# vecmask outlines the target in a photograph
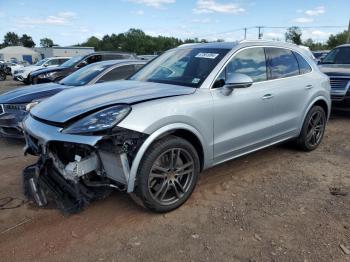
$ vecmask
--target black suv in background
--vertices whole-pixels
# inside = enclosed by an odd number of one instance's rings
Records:
[[[330,51],[328,55],[323,59],[319,66],[322,72],[328,75],[330,79],[331,87],[332,108],[340,110],[350,110],[350,44],[346,44],[337,47]]]
[[[81,68],[89,64],[109,60],[132,59],[137,59],[136,55],[130,53],[110,52],[96,52],[83,56],[79,56],[73,57],[58,67],[41,69],[30,73],[29,77],[29,82],[33,84],[45,83],[54,82],[60,81],[60,80]]]

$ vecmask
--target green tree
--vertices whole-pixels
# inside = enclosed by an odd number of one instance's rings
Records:
[[[21,38],[20,39],[21,44],[25,47],[31,48],[35,46],[35,42],[33,41],[32,37],[26,34],[23,34]]]
[[[15,33],[13,32],[9,32],[5,34],[4,39],[3,46],[17,46],[21,44],[19,36]]]
[[[40,39],[40,46],[45,47],[51,47],[55,45],[53,41],[54,40],[52,40],[49,38],[42,38],[44,39]]]
[[[285,38],[287,42],[291,42],[295,44],[300,45],[302,44],[302,40],[301,39],[302,33],[299,27],[294,26],[289,28],[288,28],[286,33],[285,34]]]
[[[335,35],[331,34],[327,42],[328,48],[331,49],[339,45],[344,44],[345,44],[347,40],[348,32],[347,30],[344,31]]]
[[[89,38],[88,39],[88,40],[80,46],[93,47],[94,47],[96,51],[97,50],[98,50],[100,45],[100,41],[97,37],[93,36]]]

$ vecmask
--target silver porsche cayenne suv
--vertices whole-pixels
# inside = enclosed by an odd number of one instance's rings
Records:
[[[42,206],[53,199],[65,212],[76,212],[92,201],[106,196],[114,189],[124,190],[136,197],[146,207],[157,212],[167,212],[180,206],[188,199],[195,187],[200,172],[221,163],[263,148],[288,140],[294,141],[302,150],[309,151],[316,149],[323,137],[331,106],[329,80],[303,50],[292,44],[258,41],[244,41],[236,44],[228,43],[189,44],[168,51],[150,62],[127,80],[95,85],[89,88],[76,88],[62,92],[46,100],[34,107],[24,123],[27,153],[39,156],[38,162],[26,168],[23,173],[25,194]]]

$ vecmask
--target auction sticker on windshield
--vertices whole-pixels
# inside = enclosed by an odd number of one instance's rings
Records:
[[[215,59],[219,54],[217,53],[199,53],[194,57],[199,58]]]

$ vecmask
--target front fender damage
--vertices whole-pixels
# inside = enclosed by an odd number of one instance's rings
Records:
[[[50,141],[44,145],[40,143],[40,139],[36,139],[25,133],[27,144],[27,152],[39,156],[38,162],[34,165],[29,166],[23,170],[23,178],[24,192],[28,199],[32,200],[40,207],[44,207],[53,202],[64,214],[77,213],[92,201],[106,197],[115,189],[122,191],[126,189],[129,182],[129,171],[136,153],[149,135],[126,129],[118,128],[109,134],[104,136],[95,146],[91,146],[82,144],[60,141]]]

